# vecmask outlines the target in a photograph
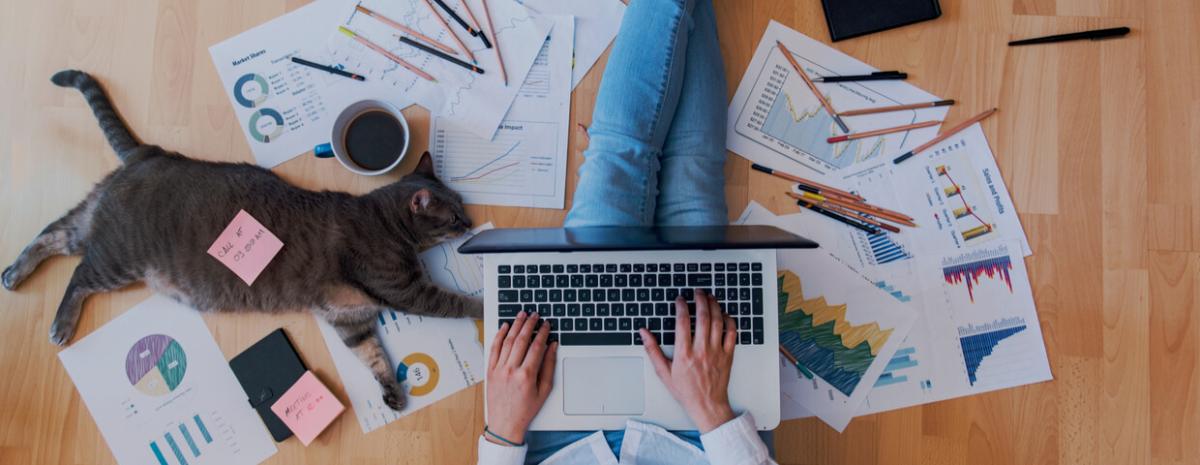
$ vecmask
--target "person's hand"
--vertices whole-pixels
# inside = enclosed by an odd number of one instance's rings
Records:
[[[557,342],[547,344],[550,326],[543,324],[535,333],[534,329],[539,321],[536,313],[528,316],[522,311],[510,327],[506,322],[497,333],[490,350],[488,369],[486,377],[486,395],[489,430],[517,444],[522,444],[529,425],[547,399],[553,384],[553,374],[556,362]],[[486,438],[493,443],[506,445],[490,437]]]
[[[639,329],[647,352],[657,374],[670,392],[682,405],[701,433],[707,433],[735,417],[728,400],[728,387],[736,340],[736,327],[732,318],[722,312],[715,298],[700,290],[695,290],[695,296],[697,317],[694,338],[690,328],[690,319],[687,305],[682,296],[676,300],[676,341],[673,359],[667,359],[652,334],[645,328]]]

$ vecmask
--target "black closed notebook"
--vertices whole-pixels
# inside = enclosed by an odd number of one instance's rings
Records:
[[[941,12],[938,0],[822,0],[825,13],[832,40],[837,41],[898,27],[939,17]]]
[[[249,403],[255,408],[276,442],[280,442],[292,436],[292,431],[271,411],[271,405],[291,387],[307,370],[283,329],[280,327],[236,356],[229,363],[233,372],[247,394]]]

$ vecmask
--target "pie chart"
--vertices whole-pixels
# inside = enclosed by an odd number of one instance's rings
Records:
[[[127,355],[125,365],[128,379],[133,387],[144,394],[152,396],[162,396],[174,391],[183,381],[187,367],[187,358],[182,346],[171,337],[160,334],[152,334],[144,337],[133,344]]]
[[[409,394],[416,396],[428,395],[436,389],[440,376],[440,371],[435,360],[427,354],[418,352],[411,354],[404,358],[398,366],[396,375],[398,381],[409,384],[410,389]]]

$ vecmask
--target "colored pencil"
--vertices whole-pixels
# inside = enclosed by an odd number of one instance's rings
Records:
[[[895,223],[910,227],[917,227],[910,217],[898,212],[860,202],[854,202],[843,199],[807,192],[800,193],[786,192],[790,197],[808,202],[822,203],[826,202],[852,210],[860,213],[877,217]]]
[[[463,6],[469,18],[473,24],[474,29],[478,31],[478,36],[487,49],[491,49],[494,47],[489,40],[478,19],[474,16],[473,11],[467,1],[468,0],[461,0]]]
[[[365,81],[365,77],[360,75],[342,70],[334,67],[313,62],[294,56],[290,58],[292,62],[305,66],[324,71],[334,74],[346,77],[359,81]]]
[[[817,213],[835,220],[847,225],[861,230],[869,234],[876,234],[880,231],[871,226],[848,218],[830,211],[818,206],[813,202],[798,199],[797,204],[807,208]]]
[[[901,132],[933,126],[941,124],[942,120],[933,120],[923,122],[863,132],[831,137],[827,139],[827,143],[834,143],[889,134],[899,132]]]
[[[1130,27],[1116,27],[1111,28],[1048,36],[1019,40],[1009,42],[1008,45],[1013,46],[1049,43],[1077,40],[1098,40],[1113,37],[1123,36],[1131,32]]]
[[[777,41],[777,45],[793,68],[800,76],[811,91],[816,97],[830,116],[843,132],[847,133],[851,132],[848,127],[833,108],[829,102],[803,70],[787,48],[781,41]]]
[[[829,83],[844,82],[865,81],[888,80],[907,80],[908,74],[896,71],[885,71],[883,72],[876,72],[866,75],[856,75],[826,76],[815,78],[815,82]]]
[[[495,44],[494,49],[497,57],[499,70],[504,84],[507,88],[508,82],[507,75],[502,54],[500,45],[498,42],[498,37],[494,28],[490,14],[490,10],[488,6],[488,0],[482,0],[485,18],[487,22],[487,27],[492,36],[492,42]]]
[[[819,206],[833,212],[887,231],[900,234],[901,230],[897,227],[874,218],[862,214],[827,201],[820,204]]]
[[[431,82],[437,82],[437,80],[431,75],[381,47],[360,36],[353,31],[343,26],[339,26],[339,31],[357,41],[363,45],[373,50],[417,75]]]
[[[436,9],[429,0],[421,0],[429,9],[432,14],[443,27],[465,54],[468,59],[473,63],[479,63],[471,51],[453,31],[445,20],[437,11]]]
[[[917,109],[927,108],[941,106],[947,106],[956,104],[955,100],[948,99],[938,101],[921,103],[890,106],[852,110],[840,112],[838,116],[855,116]]]
[[[893,160],[893,164],[899,164],[917,154],[939,143],[973,124],[979,122],[997,112],[999,108],[992,108],[981,113],[940,134],[929,141],[898,157]]]
[[[413,36],[428,44],[433,46],[446,53],[455,55],[458,53],[454,49],[416,30],[392,20],[373,11],[359,4],[355,9],[393,28],[405,33]]]
[[[480,74],[485,74],[481,68],[453,57],[429,46],[401,35],[399,39],[401,42],[421,50],[451,63]]]
[[[845,191],[797,176],[755,163],[750,167],[755,170],[784,179],[811,187],[819,190],[821,194],[826,195],[830,193],[840,196],[859,201],[865,201],[864,197]]]
[[[813,375],[810,371],[801,364],[799,362],[785,347],[781,346],[779,348],[782,355],[799,370],[801,374],[805,376],[808,379],[812,379]]]
[[[473,37],[478,36],[478,32],[465,22],[462,17],[458,15],[456,11],[451,8],[442,0],[433,0],[436,4],[446,12],[450,17]]]

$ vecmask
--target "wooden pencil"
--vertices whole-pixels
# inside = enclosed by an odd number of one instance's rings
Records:
[[[447,22],[445,20],[438,12],[429,0],[421,0],[428,8],[431,13],[453,39],[462,50],[467,58],[471,60],[475,65],[478,61],[470,50],[454,32]]]
[[[482,26],[478,19],[474,16],[473,11],[470,7],[468,0],[460,0],[469,20],[473,23],[473,28],[479,32],[479,36],[485,47],[490,49],[494,47],[489,40],[485,31],[483,31]],[[484,4],[486,10],[486,3],[485,5]]]
[[[777,45],[795,71],[797,72],[831,117],[843,132],[850,133],[851,131],[825,97],[819,90],[803,70],[787,48],[781,41],[777,41]]]
[[[917,129],[934,126],[941,124],[941,119],[922,122],[875,130],[849,134],[827,138],[828,143],[834,143],[872,137]]]
[[[815,202],[804,200],[798,200],[797,204],[809,209],[817,213],[852,227],[859,229],[868,234],[878,234],[879,230],[870,225],[866,224],[836,213],[819,206]]]
[[[844,111],[839,113],[839,116],[855,116],[891,112],[952,105],[956,104],[955,100],[949,99],[930,102],[880,107],[874,108],[868,108]]]
[[[866,201],[861,196],[813,181],[794,175],[773,169],[757,163],[753,163],[751,167],[755,170],[801,184],[806,185],[819,190],[822,195],[826,195],[830,193],[840,196],[859,201]]]
[[[412,72],[420,77],[432,82],[438,82],[433,76],[390,52],[382,47],[377,45],[362,37],[353,31],[343,26],[339,26],[339,31],[357,41],[363,45],[373,50]]]
[[[937,144],[972,125],[990,116],[998,111],[998,108],[992,108],[981,113],[938,135],[931,140],[904,154],[894,159],[892,163],[898,164],[927,149]]]
[[[842,199],[806,192],[801,193],[787,192],[790,197],[808,202],[814,202],[818,203],[827,202],[836,205],[864,214],[873,216],[902,225],[910,227],[917,227],[911,218],[898,212],[860,202],[853,202]]]
[[[457,55],[457,51],[416,30],[392,20],[365,7],[360,4],[355,9],[393,28],[410,35],[448,54]]]
[[[502,79],[503,84],[507,87],[508,81],[503,59],[501,49],[495,29],[493,25],[488,4],[488,0],[482,0],[485,19],[487,23],[488,31],[482,31],[482,34],[486,35],[490,33],[492,38],[493,48],[496,54],[499,69]]]
[[[867,216],[836,204],[827,201],[819,204],[819,206],[832,212],[837,213],[870,225],[895,233],[901,233],[900,229],[897,227],[879,220]]]

